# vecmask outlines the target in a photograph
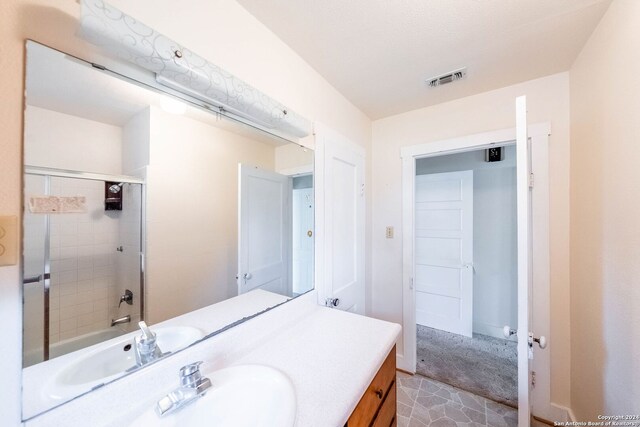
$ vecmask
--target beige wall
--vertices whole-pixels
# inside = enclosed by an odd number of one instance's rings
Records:
[[[146,307],[147,319],[152,324],[237,296],[236,276],[237,272],[238,212],[238,163],[250,164],[274,171],[275,147],[186,117],[173,115],[151,107],[150,163],[147,172],[147,258]]]
[[[571,371],[572,408],[579,421],[594,420],[598,414],[640,414],[640,406],[640,227],[638,223],[640,215],[640,4],[637,0],[615,0],[577,59],[571,69]]]
[[[314,162],[314,153],[311,151],[293,144],[287,144],[276,147],[275,152],[275,171],[281,173],[288,175],[296,174],[312,170]]]
[[[26,109],[25,115],[26,119],[25,138],[25,164],[31,165],[97,173],[114,174],[122,174],[122,127],[111,125],[51,110],[29,105]]]
[[[234,1],[226,0],[191,0],[180,3],[179,8],[172,0],[141,0],[137,1],[117,0],[112,3],[221,66],[310,119],[320,121],[335,129],[366,148],[370,146],[371,128],[369,119],[351,104],[325,80],[280,40]],[[0,214],[20,215],[20,208],[23,92],[24,72],[24,40],[29,38],[90,60],[96,57],[94,48],[84,43],[75,36],[79,6],[75,0],[1,0],[0,5],[0,68],[4,71],[0,85],[0,127],[2,134],[0,141]],[[0,360],[0,419],[11,425],[20,418],[20,370],[21,316],[18,267],[0,267],[0,333],[6,350]]]
[[[372,204],[373,216],[373,316],[400,323],[402,322],[402,222],[402,193],[400,148],[407,146],[499,129],[515,127],[515,98],[520,95],[527,95],[529,123],[551,122],[552,134],[550,141],[550,178],[551,310],[551,354],[552,402],[563,405],[569,404],[569,317],[567,308],[569,303],[569,242],[569,169],[569,77],[567,72],[547,77],[375,121],[373,125],[372,151],[374,196]],[[395,239],[385,239],[385,226],[395,226]]]

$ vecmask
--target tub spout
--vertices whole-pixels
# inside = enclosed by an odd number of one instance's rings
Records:
[[[121,324],[128,323],[132,322],[131,321],[131,317],[130,315],[126,315],[126,316],[115,319],[112,319],[111,323],[111,327]]]

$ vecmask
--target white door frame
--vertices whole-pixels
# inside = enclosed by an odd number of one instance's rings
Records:
[[[403,305],[403,345],[398,347],[397,368],[415,374],[416,366],[416,345],[415,292],[413,288],[414,266],[414,206],[416,159],[452,154],[492,147],[514,145],[516,138],[516,127],[427,143],[401,148],[403,195],[403,278],[402,283]],[[534,319],[531,328],[536,331],[536,335],[545,335],[551,344],[550,321],[550,299],[549,242],[549,208],[548,145],[552,127],[548,122],[528,126],[528,135],[531,142],[532,171],[535,177],[535,190],[532,195],[533,251],[533,286],[535,293],[533,304]],[[548,419],[564,419],[564,412],[550,404],[550,345],[545,351],[536,351],[533,366],[537,372],[535,390],[532,394],[532,402],[535,415]]]

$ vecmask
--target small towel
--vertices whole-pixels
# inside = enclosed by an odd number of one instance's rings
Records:
[[[84,196],[63,197],[53,196],[31,196],[29,200],[29,208],[31,213],[83,213],[87,211],[86,206],[86,197]]]

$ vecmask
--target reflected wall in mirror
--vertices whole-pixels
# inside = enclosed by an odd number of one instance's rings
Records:
[[[140,334],[137,323],[143,319],[157,335],[157,344],[163,355],[179,350],[233,322],[256,314],[313,289],[314,235],[313,151],[268,133],[212,113],[42,45],[28,41],[24,163],[24,326],[23,415],[25,419],[141,367],[133,337]]]

